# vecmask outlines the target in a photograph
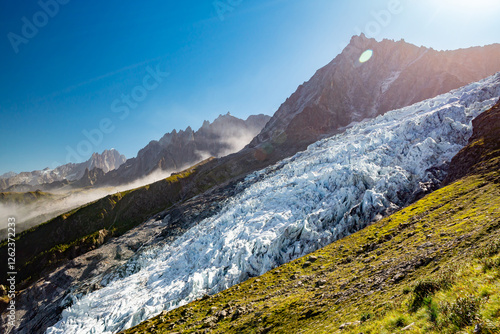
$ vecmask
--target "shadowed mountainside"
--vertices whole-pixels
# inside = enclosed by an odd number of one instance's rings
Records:
[[[469,145],[463,149],[453,158],[445,184],[449,184],[453,181],[471,174],[481,172],[486,173],[487,170],[500,170],[500,99],[497,104],[491,109],[483,113],[473,121],[474,132],[469,141]],[[500,180],[496,180],[497,184]]]

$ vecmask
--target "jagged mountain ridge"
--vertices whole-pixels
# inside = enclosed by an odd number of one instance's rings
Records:
[[[209,157],[221,157],[238,151],[246,145],[259,133],[271,117],[263,114],[249,116],[245,121],[228,114],[221,115],[211,123],[206,120],[198,131],[193,131],[189,125],[185,130],[168,132],[159,140],[154,140],[139,151],[137,157],[128,159],[118,153],[115,149],[105,150],[102,154],[94,153],[88,161],[80,164],[69,163],[52,170],[48,168],[41,171],[25,172],[18,174],[10,172],[2,175],[9,178],[0,179],[0,190],[12,192],[28,192],[37,190],[50,191],[59,189],[66,186],[73,188],[125,185],[159,170],[178,171],[193,165]]]
[[[196,163],[211,156],[216,157],[221,157],[238,151],[250,142],[262,129],[271,117],[263,114],[249,116],[245,121],[228,114],[220,116],[212,122],[205,121],[199,130],[193,131],[191,127],[187,127],[186,130],[174,131],[166,134],[158,141],[154,140],[138,152],[137,157],[129,159],[119,168],[98,178],[95,185],[123,184],[148,175],[156,170],[178,170]]]
[[[266,143],[285,151],[294,152],[324,136],[330,134],[352,122],[377,116],[391,110],[401,108],[477,81],[500,71],[500,44],[449,51],[438,51],[400,41],[385,40],[378,42],[363,35],[352,37],[350,44],[330,63],[316,72],[314,76],[298,88],[280,107],[262,131],[251,143],[250,147],[259,147]],[[373,56],[365,63],[359,63],[359,56],[366,50],[373,50]]]
[[[86,161],[81,163],[70,163],[57,167],[53,169],[47,168],[30,172],[22,172],[18,174],[12,172],[3,174],[8,177],[0,179],[0,190],[11,191],[30,191],[40,185],[44,185],[44,189],[50,189],[49,184],[61,181],[74,181],[83,177],[87,169],[90,170],[98,168],[106,172],[116,169],[126,161],[126,157],[114,149],[102,151],[104,153],[93,153],[91,157]]]

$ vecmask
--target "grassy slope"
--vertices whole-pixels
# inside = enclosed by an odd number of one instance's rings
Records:
[[[0,192],[0,203],[7,204],[21,204],[25,205],[33,203],[41,199],[53,199],[55,196],[49,193],[38,191],[31,192],[20,193],[14,192]]]
[[[114,194],[59,216],[45,223],[36,226],[19,234],[16,238],[16,268],[18,272],[18,280],[27,285],[41,273],[55,267],[61,261],[73,258],[88,251],[100,246],[111,237],[120,235],[141,223],[148,217],[161,211],[171,206],[181,199],[180,194],[186,184],[191,181],[200,164],[155,183],[132,190]],[[0,244],[0,261],[6,268],[7,239]],[[0,282],[6,282],[5,271],[0,276]]]
[[[482,333],[500,333],[500,183],[498,137],[493,145],[479,136],[462,153],[465,158],[469,150],[485,145],[481,150],[482,158],[469,161],[471,166],[476,165],[464,178],[441,189],[393,215],[311,254],[273,270],[260,277],[251,279],[211,297],[207,297],[151,319],[125,332],[130,333],[167,333],[171,332],[194,333],[281,333],[285,332],[316,333],[455,333],[472,333],[477,324],[482,328]]]

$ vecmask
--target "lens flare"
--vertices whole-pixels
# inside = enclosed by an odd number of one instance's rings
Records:
[[[369,50],[364,51],[361,55],[359,59],[360,64],[361,63],[364,63],[368,61],[372,56],[373,55],[373,51],[369,49]]]

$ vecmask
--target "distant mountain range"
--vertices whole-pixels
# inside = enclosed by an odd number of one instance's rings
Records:
[[[227,113],[218,117],[212,124],[206,120],[198,131],[194,131],[189,126],[184,130],[168,132],[158,141],[154,140],[138,152],[137,157],[128,160],[115,149],[106,150],[101,154],[95,153],[85,162],[77,164],[71,163],[52,169],[48,168],[31,172],[23,172],[18,174],[11,172],[4,174],[0,177],[0,191],[11,192],[26,192],[38,190],[49,191],[68,186],[72,188],[79,188],[93,186],[123,185],[149,175],[156,171],[180,171],[183,167],[188,167],[210,157],[221,157],[238,151],[250,142],[262,129],[271,117],[263,114],[249,116],[245,121]]]
[[[0,190],[12,192],[25,192],[35,190],[40,187],[46,190],[59,187],[72,181],[78,180],[83,177],[87,170],[98,168],[105,172],[108,172],[117,168],[126,161],[126,157],[114,149],[106,150],[101,154],[95,153],[86,161],[82,163],[69,163],[53,169],[46,168],[42,170],[37,170],[30,172],[22,172],[18,174],[11,172],[4,174],[0,177]]]

